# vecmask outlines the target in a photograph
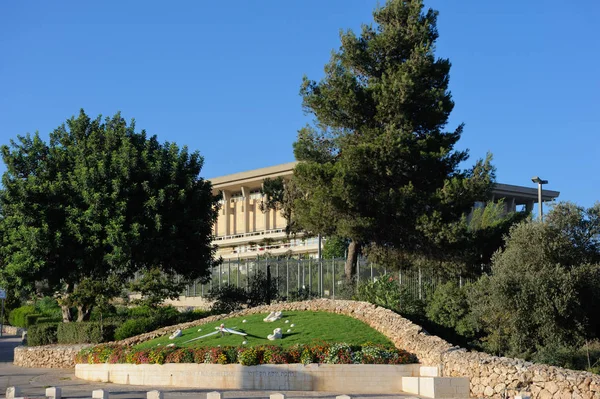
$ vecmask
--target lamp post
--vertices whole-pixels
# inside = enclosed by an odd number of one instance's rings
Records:
[[[542,192],[542,185],[547,184],[548,184],[548,180],[543,180],[537,176],[536,176],[531,179],[532,181],[533,182],[538,184],[538,213],[539,221],[543,221],[543,211]]]

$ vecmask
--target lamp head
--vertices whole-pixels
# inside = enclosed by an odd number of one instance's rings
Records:
[[[540,184],[548,184],[548,180],[543,180],[541,179],[537,176],[536,176],[531,179],[532,181],[532,182]]]

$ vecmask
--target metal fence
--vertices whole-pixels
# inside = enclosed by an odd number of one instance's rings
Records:
[[[224,260],[222,264],[212,269],[210,282],[204,284],[196,281],[186,287],[182,294],[189,297],[206,296],[211,289],[229,284],[239,287],[248,289],[252,278],[261,272],[266,275],[268,266],[272,277],[277,283],[277,289],[280,296],[290,297],[296,295],[301,291],[312,296],[336,299],[340,297],[341,291],[344,287],[345,276],[344,269],[346,260],[342,258],[332,259],[271,259],[258,258],[256,259],[234,259]],[[356,277],[359,283],[367,281],[374,281],[385,275],[392,277],[415,298],[424,299],[440,285],[453,278],[460,286],[467,280],[459,276],[446,276],[432,273],[430,269],[390,270],[361,258],[357,263]]]

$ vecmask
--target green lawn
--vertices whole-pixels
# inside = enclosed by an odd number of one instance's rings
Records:
[[[318,340],[329,342],[344,342],[350,345],[359,345],[369,342],[393,346],[390,341],[382,334],[360,321],[350,317],[326,312],[292,311],[284,312],[282,318],[274,322],[266,322],[262,321],[268,314],[259,314],[227,319],[184,330],[182,336],[170,341],[168,335],[139,344],[135,347],[141,349],[167,345],[173,343],[180,347],[204,347],[229,346],[241,346],[243,341],[247,341],[247,346],[253,346],[265,344],[274,344],[286,347],[296,344],[308,344]],[[214,331],[222,322],[226,327],[247,333],[245,337],[234,334],[227,334],[223,337],[218,334],[188,343],[184,342]],[[283,338],[279,340],[270,341],[266,338],[277,327],[282,328]]]

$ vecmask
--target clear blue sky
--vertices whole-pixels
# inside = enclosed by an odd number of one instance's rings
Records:
[[[167,140],[199,150],[205,158],[204,178],[293,161],[292,146],[297,130],[307,122],[298,93],[303,74],[318,80],[333,48],[339,48],[339,29],[358,29],[363,22],[371,22],[375,0],[232,1],[145,1],[4,1],[0,6],[0,144],[19,134],[38,131],[44,135],[83,108],[91,115],[111,115],[120,110],[127,119],[135,118],[138,127]],[[600,36],[596,27],[600,16],[599,0],[458,1],[430,0],[425,4],[440,11],[438,56],[450,58],[452,65],[450,86],[456,103],[449,129],[464,121],[467,127],[458,147],[471,149],[471,162],[490,151],[494,154],[499,182],[535,187],[529,179],[536,174],[551,181],[547,188],[561,191],[560,198],[588,206],[600,199],[600,176],[597,172],[600,155],[600,139],[597,119],[600,111]]]

